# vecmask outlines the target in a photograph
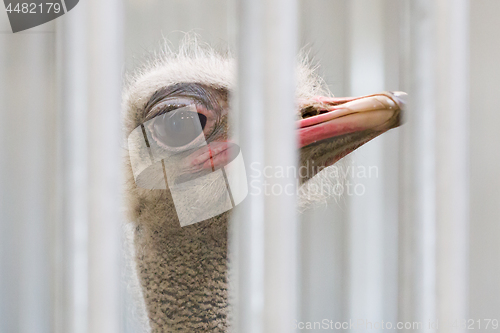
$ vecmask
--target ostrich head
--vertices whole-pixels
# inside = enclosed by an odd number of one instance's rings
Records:
[[[127,159],[128,209],[131,222],[134,226],[135,260],[150,323],[153,332],[177,331],[190,332],[227,332],[227,223],[230,210],[197,223],[181,227],[170,188],[175,184],[206,175],[233,159],[228,122],[230,110],[228,100],[235,83],[235,63],[230,57],[219,54],[207,46],[200,46],[196,40],[188,39],[177,52],[165,51],[132,78],[124,95],[125,133],[128,137],[135,131],[140,134],[146,131],[144,124],[149,124],[149,137],[179,152],[178,147],[187,147],[201,136],[206,144],[201,149],[185,149],[171,158],[146,178],[153,184],[166,181],[165,169],[172,171],[164,188],[152,186],[146,189],[139,186],[129,159]],[[297,67],[297,125],[301,165],[316,166],[299,179],[305,187],[318,170],[331,165],[363,144],[384,132],[399,125],[402,93],[384,93],[356,98],[335,98],[330,96],[323,82],[305,61]],[[224,189],[212,188],[206,191],[202,188],[187,188],[187,191],[196,191],[199,198],[217,197]],[[180,129],[186,135],[180,138],[173,134]],[[196,120],[198,130],[193,129],[192,119]]]

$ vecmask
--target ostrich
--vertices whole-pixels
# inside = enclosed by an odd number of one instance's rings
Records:
[[[127,192],[127,205],[134,259],[134,269],[137,275],[141,298],[146,309],[148,325],[153,332],[228,332],[227,257],[227,227],[230,210],[196,223],[182,227],[169,187],[187,175],[188,180],[216,169],[215,164],[191,163],[194,157],[191,151],[174,159],[170,168],[163,159],[163,169],[173,170],[167,182],[161,167],[145,176],[152,186],[140,186],[130,158],[126,158]],[[200,132],[216,156],[219,151],[219,157],[225,164],[232,159],[224,148],[229,138],[227,115],[229,111],[228,99],[235,82],[235,61],[188,37],[177,52],[165,51],[131,78],[125,91],[123,106],[126,137],[134,133],[145,133],[144,124],[155,122],[149,130],[150,141],[160,140],[168,146],[177,147],[188,144],[200,133],[178,139],[172,135],[181,118],[165,116],[190,105],[192,109],[184,109],[182,116],[194,115],[201,127]],[[324,84],[307,61],[301,61],[297,68],[297,110],[300,164],[306,166],[327,167],[380,134],[399,125],[404,93],[382,93],[356,98],[335,98],[330,95]],[[313,168],[300,181],[303,187],[312,182],[319,168]],[[201,196],[218,197],[222,190],[216,188],[207,193],[201,192]],[[166,182],[164,189],[153,184]],[[190,125],[180,125],[185,133]],[[302,209],[311,202],[302,201]],[[203,162],[212,161],[212,155]]]

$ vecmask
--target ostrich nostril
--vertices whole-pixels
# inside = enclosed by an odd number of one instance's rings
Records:
[[[302,119],[303,119],[314,116],[320,113],[319,112],[314,106],[307,106],[301,110],[301,115]]]

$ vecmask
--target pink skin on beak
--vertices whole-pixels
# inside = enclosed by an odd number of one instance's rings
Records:
[[[214,141],[198,149],[187,157],[186,160],[190,162],[187,167],[191,172],[206,169],[211,169],[212,171],[226,165],[234,159],[239,152],[239,148],[233,143],[226,141]]]
[[[382,133],[391,128],[397,123],[397,118],[403,107],[406,94],[401,92],[384,92],[386,93],[377,94],[354,98],[335,98],[317,97],[312,102],[316,101],[319,107],[320,114],[298,121],[299,149],[319,141],[347,134],[369,130]],[[309,105],[312,101],[305,101],[303,105]]]

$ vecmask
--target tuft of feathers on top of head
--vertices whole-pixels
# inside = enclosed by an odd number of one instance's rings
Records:
[[[186,33],[179,46],[175,51],[166,41],[160,51],[155,53],[153,57],[131,75],[128,76],[123,96],[123,109],[125,113],[125,125],[128,133],[136,126],[135,117],[145,106],[152,94],[161,88],[180,82],[194,82],[201,83],[219,88],[225,88],[231,91],[236,84],[236,61],[230,52],[219,52],[206,43],[202,42],[195,33]],[[317,73],[318,66],[313,66],[307,52],[301,51],[298,57],[296,73],[297,82],[296,99],[305,99],[319,95],[331,95],[324,81]]]

